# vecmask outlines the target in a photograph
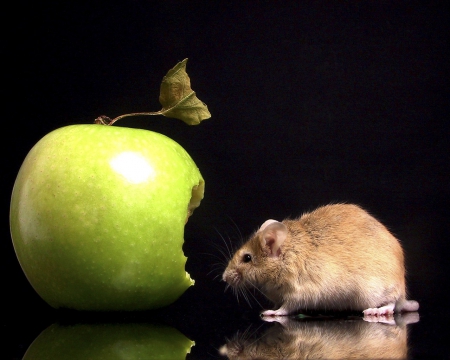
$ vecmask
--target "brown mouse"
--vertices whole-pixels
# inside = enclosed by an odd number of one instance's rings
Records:
[[[419,306],[418,302],[406,298],[404,255],[400,243],[380,222],[359,206],[352,204],[333,204],[320,207],[295,219],[288,219],[281,221],[267,220],[240,249],[235,252],[223,274],[223,280],[233,288],[244,290],[252,286],[260,290],[275,306],[275,310],[266,310],[261,315],[268,316],[288,315],[300,310],[363,311],[364,316],[371,317],[418,310]]]

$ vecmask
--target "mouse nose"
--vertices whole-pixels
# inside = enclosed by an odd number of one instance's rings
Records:
[[[230,285],[235,286],[239,284],[241,280],[241,276],[239,272],[236,270],[228,270],[227,268],[223,274],[222,279]]]

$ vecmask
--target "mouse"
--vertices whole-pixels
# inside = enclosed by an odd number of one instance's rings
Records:
[[[397,313],[418,311],[420,304],[416,301],[407,299],[405,277],[404,252],[399,240],[378,220],[359,205],[346,203],[335,203],[321,206],[296,218],[290,218],[280,221],[272,219],[266,220],[233,255],[222,275],[222,280],[237,293],[253,287],[257,289],[273,304],[275,308],[262,311],[260,316],[285,316],[300,311],[322,310],[331,311],[357,311],[372,321],[377,317],[383,317]]]

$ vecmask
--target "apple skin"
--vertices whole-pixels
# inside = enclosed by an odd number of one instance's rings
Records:
[[[54,308],[101,311],[116,310],[144,310],[162,307],[174,302],[193,282],[185,268],[186,258],[183,253],[184,227],[188,217],[200,203],[204,193],[204,180],[192,158],[179,144],[164,135],[146,130],[93,124],[64,126],[47,134],[30,150],[19,171],[13,189],[10,208],[10,227],[13,244],[19,262],[28,280],[39,295]]]
[[[66,325],[52,324],[39,335],[28,348],[23,359],[108,359],[112,360],[117,359],[186,359],[186,354],[189,353],[194,343],[177,330],[168,326],[139,323],[119,323],[117,324],[84,324]]]

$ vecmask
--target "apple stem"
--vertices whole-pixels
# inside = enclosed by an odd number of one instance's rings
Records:
[[[95,119],[95,124],[108,125],[112,125],[117,121],[125,117],[137,116],[141,116],[160,115],[164,113],[163,109],[159,111],[155,112],[147,112],[133,113],[121,115],[113,119],[111,119],[107,116],[103,115],[100,116]]]

